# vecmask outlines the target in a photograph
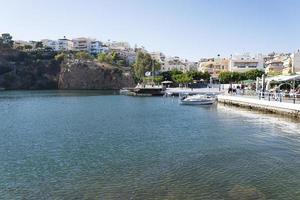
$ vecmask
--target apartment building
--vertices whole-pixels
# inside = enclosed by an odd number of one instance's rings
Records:
[[[110,48],[108,49],[115,50],[119,50],[121,51],[130,49],[130,46],[128,42],[118,42],[114,41],[112,42],[108,41],[108,42],[104,44]]]
[[[300,50],[296,51],[298,52],[293,53],[289,56],[284,59],[283,62],[283,68],[282,73],[283,75],[287,75],[296,73],[300,73]]]
[[[61,39],[58,39],[57,44],[57,50],[59,51],[63,51],[72,50],[73,48],[73,42],[65,37]]]
[[[202,59],[199,63],[198,67],[198,71],[204,72],[208,72],[213,78],[218,78],[220,73],[220,72],[224,71],[228,71],[229,65],[229,60],[225,58],[219,58],[218,56],[218,58]]]
[[[273,73],[277,74],[281,74],[284,67],[283,62],[284,64],[284,60],[289,56],[283,55],[274,55],[272,58],[272,59],[267,60],[265,63],[265,71],[267,74],[271,74]]]
[[[161,63],[164,63],[166,58],[166,56],[161,52],[151,52],[150,54],[151,58],[156,60],[157,61]]]
[[[161,70],[162,72],[167,71],[178,70],[184,72],[185,72],[189,71],[190,67],[187,62],[186,60],[182,60],[177,56],[173,57],[167,57],[163,63],[161,63]]]
[[[56,51],[65,51],[72,50],[73,48],[73,44],[72,40],[70,40],[65,37],[64,38],[56,40],[52,40],[46,39],[41,40],[41,43],[42,41],[44,47],[49,47]]]
[[[96,55],[102,52],[103,51],[102,47],[102,43],[100,41],[92,40],[90,43],[90,47],[89,52],[94,55]]]
[[[73,44],[73,50],[76,51],[85,51],[90,53],[96,55],[101,52],[102,52],[102,44],[101,42],[94,39],[82,37],[81,38],[77,38],[72,40]]]
[[[245,72],[251,70],[257,69],[260,70],[264,70],[264,57],[262,54],[258,54],[253,56],[248,53],[245,54],[230,56],[228,68],[230,72]]]

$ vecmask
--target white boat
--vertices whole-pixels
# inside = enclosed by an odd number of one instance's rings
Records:
[[[193,95],[185,97],[184,96],[181,100],[181,104],[186,105],[210,105],[214,103],[215,103],[216,99],[216,98],[212,96],[204,95],[196,94],[198,95]]]

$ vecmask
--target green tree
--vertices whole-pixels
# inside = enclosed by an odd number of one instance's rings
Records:
[[[190,71],[186,73],[194,79],[192,80],[199,80],[203,79],[207,81],[210,79],[210,74],[207,72],[202,73],[204,72],[202,72],[194,71]]]
[[[184,84],[191,83],[193,80],[193,78],[186,73],[181,73],[183,74],[176,74],[172,75],[172,79],[177,83],[180,84]]]
[[[8,33],[3,33],[0,37],[0,48],[12,48],[14,43],[13,39],[12,41],[12,36]]]
[[[83,51],[79,51],[81,52],[77,52],[75,55],[75,58],[81,60],[91,60],[92,58],[92,56],[88,53]]]
[[[31,45],[26,45],[23,47],[27,50],[29,50],[33,48]]]
[[[164,76],[155,76],[154,78],[154,82],[155,84],[159,84],[164,80],[163,77]]]
[[[135,63],[133,64],[133,68],[135,77],[139,80],[142,80],[145,74],[145,72],[150,71],[152,71],[152,68],[154,68],[154,71],[160,70],[161,66],[161,64],[155,60],[151,58],[150,54],[139,51],[137,54],[137,57]]]
[[[36,48],[43,48],[43,43],[41,42],[36,42],[35,47]]]
[[[265,73],[263,71],[256,69],[255,70],[251,70],[244,73],[244,78],[247,80],[256,80],[257,77],[263,77],[261,76]]]
[[[107,56],[106,53],[99,53],[97,57],[97,60],[100,62],[106,62],[107,61],[107,57],[106,59]]]
[[[241,73],[235,72],[221,72],[219,75],[219,79],[221,83],[236,83],[240,81],[241,79]]]
[[[64,53],[60,53],[55,56],[55,60],[59,62],[62,62],[67,59],[67,55]]]

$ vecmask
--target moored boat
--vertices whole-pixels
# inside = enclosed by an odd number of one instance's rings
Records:
[[[213,105],[211,104],[215,103],[216,99],[214,96],[204,95],[197,94],[197,95],[186,96],[186,97],[181,98],[180,103],[184,105]]]
[[[120,94],[135,96],[163,96],[165,93],[165,88],[163,86],[151,85],[139,85],[133,88],[124,88],[120,90]]]

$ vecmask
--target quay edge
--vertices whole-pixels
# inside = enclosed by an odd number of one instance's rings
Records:
[[[282,115],[298,119],[300,119],[300,104],[296,104],[281,102],[270,101],[264,100],[255,99],[237,96],[219,95],[218,94],[217,102],[226,105],[231,105],[233,106],[246,108],[252,110],[261,111],[266,113]]]

